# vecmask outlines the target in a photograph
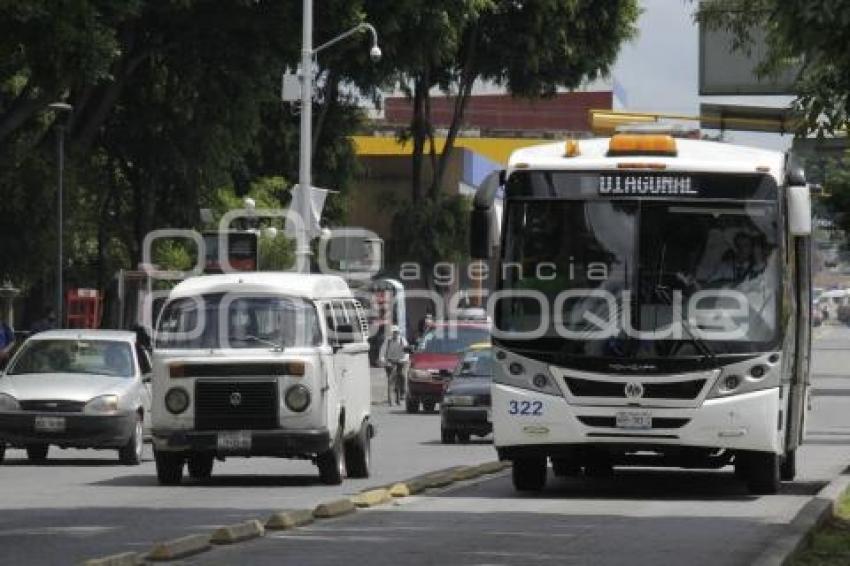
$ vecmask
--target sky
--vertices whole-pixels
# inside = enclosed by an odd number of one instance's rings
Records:
[[[663,112],[698,116],[700,102],[713,103],[734,103],[744,105],[787,106],[792,97],[723,96],[699,97],[698,92],[698,27],[693,20],[693,13],[699,3],[695,0],[641,0],[643,12],[638,23],[638,37],[623,46],[612,72],[613,76],[626,92],[626,109],[633,111]],[[774,149],[788,149],[793,137],[788,135],[727,132],[726,141]]]

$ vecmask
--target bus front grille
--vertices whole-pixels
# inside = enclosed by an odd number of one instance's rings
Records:
[[[651,429],[676,429],[684,426],[691,420],[687,418],[653,417]],[[579,416],[578,419],[584,425],[597,428],[616,428],[616,418],[603,416]]]
[[[698,397],[706,383],[705,378],[685,381],[669,382],[648,382],[642,383],[644,399],[692,400]],[[625,389],[626,384],[622,382],[610,381],[599,381],[566,376],[565,383],[574,397],[589,397],[626,399]]]
[[[271,382],[229,381],[225,382],[213,381],[198,381],[195,385],[195,425],[198,430],[265,430],[278,428],[278,402],[277,383]]]

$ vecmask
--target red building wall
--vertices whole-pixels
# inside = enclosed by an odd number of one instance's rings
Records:
[[[465,114],[463,127],[472,128],[515,130],[558,130],[591,131],[588,113],[588,109],[612,109],[613,95],[611,91],[557,93],[551,98],[532,101],[512,97],[506,94],[476,95],[470,98]],[[405,124],[410,122],[411,114],[411,102],[404,97],[387,97],[385,101],[385,121],[391,124]],[[431,111],[434,127],[449,127],[454,105],[454,97],[437,96],[431,99]]]

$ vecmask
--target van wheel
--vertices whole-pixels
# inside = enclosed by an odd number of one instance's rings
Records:
[[[5,457],[6,447],[5,443],[1,442],[0,443],[0,463],[2,463],[3,462]]]
[[[346,442],[344,451],[345,459],[345,466],[349,477],[356,478],[368,478],[370,474],[371,460],[371,437],[368,423],[364,422],[358,435],[354,438]]]
[[[190,478],[204,480],[211,477],[214,464],[214,455],[211,453],[191,453],[187,459],[187,467]]]
[[[780,477],[782,481],[794,481],[796,474],[796,450],[788,451],[782,459],[780,471]]]
[[[468,444],[470,441],[471,436],[469,432],[458,432],[457,435],[458,442],[462,444]]]
[[[132,434],[127,444],[119,449],[119,463],[126,465],[137,465],[141,463],[143,451],[143,421],[141,415],[137,415]]]
[[[317,456],[317,465],[319,469],[320,480],[327,485],[337,485],[341,484],[345,473],[345,466],[343,434],[343,427],[340,423],[336,437],[331,447]]]
[[[444,444],[454,444],[456,440],[456,435],[455,431],[451,429],[447,429],[443,428],[441,431],[441,442]]]
[[[179,485],[182,479],[183,473],[184,455],[179,452],[166,452],[154,450],[155,463],[158,481],[162,485]]]
[[[35,445],[30,445],[26,446],[27,457],[29,461],[38,463],[43,462],[47,459],[48,449],[49,451],[49,445],[43,444],[39,444]]]
[[[778,492],[780,485],[780,457],[771,452],[750,452],[745,455],[746,465],[746,479],[748,488],[751,493],[759,495],[772,495]]]
[[[406,404],[406,412],[412,414],[419,412],[419,401],[411,398],[407,398],[405,402]]]
[[[426,402],[424,403],[423,404],[423,411],[429,413],[434,411],[435,409],[435,405],[437,405],[433,402]]]
[[[544,488],[547,477],[547,462],[545,457],[533,457],[514,460],[512,468],[512,477],[514,488],[518,491],[531,491],[535,492],[540,491]]]

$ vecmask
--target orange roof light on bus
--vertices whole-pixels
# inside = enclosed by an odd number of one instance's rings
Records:
[[[668,135],[626,134],[616,134],[610,138],[608,156],[647,155],[653,155],[674,156],[678,153],[675,141],[672,136]]]
[[[579,144],[577,140],[573,139],[568,139],[565,143],[565,150],[564,157],[570,158],[580,155]]]

